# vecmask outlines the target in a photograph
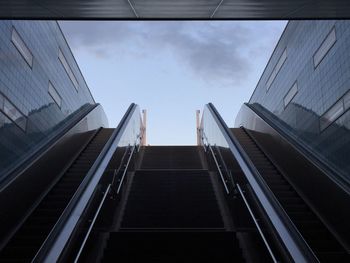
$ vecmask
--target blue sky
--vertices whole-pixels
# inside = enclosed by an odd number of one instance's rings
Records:
[[[286,21],[207,21],[145,21],[141,22],[131,21],[63,21],[60,25],[96,101],[102,104],[106,112],[111,127],[116,127],[130,103],[135,102],[143,109],[147,109],[148,114],[147,133],[147,142],[152,145],[192,145],[196,143],[195,124],[195,110],[201,110],[208,101],[213,103],[229,126],[233,126],[235,117],[243,103],[248,101],[286,24]]]

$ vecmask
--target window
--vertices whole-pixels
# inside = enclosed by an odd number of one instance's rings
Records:
[[[339,116],[343,114],[344,110],[343,104],[343,100],[341,99],[336,103],[329,109],[326,112],[321,118],[320,126],[321,130],[323,130],[328,127],[331,123],[335,121]]]
[[[325,38],[323,42],[316,52],[313,57],[314,63],[314,67],[316,68],[328,52],[334,44],[336,41],[336,35],[335,28],[333,28],[326,38]]]
[[[9,101],[6,97],[0,94],[0,110],[13,122],[23,130],[27,129],[26,128],[26,124],[27,120],[25,116]]]
[[[288,107],[287,106],[292,100],[297,93],[298,91],[298,86],[296,81],[285,96],[284,99],[284,107]]]
[[[60,109],[61,107],[62,100],[60,96],[56,90],[51,83],[50,81],[49,83],[48,92],[52,98],[58,106]]]
[[[345,110],[349,109],[350,107],[350,91],[348,91],[344,96],[343,100],[344,102],[344,106]]]
[[[59,51],[59,56],[58,54],[59,59],[61,62],[65,70],[72,82],[76,90],[77,91],[78,91],[79,85],[77,80],[76,79],[74,74],[65,57],[60,48]]]
[[[11,40],[12,42],[25,60],[30,67],[32,67],[33,61],[33,57],[30,51],[18,33],[15,29],[15,28],[12,29],[12,33]]]
[[[321,116],[320,123],[320,127],[321,131],[328,127],[330,124],[336,120],[345,112],[350,108],[350,91],[348,91],[348,92],[344,94],[338,102],[337,102]]]
[[[287,54],[286,49],[285,49],[279,59],[277,63],[272,71],[270,76],[269,77],[266,83],[266,89],[268,90],[276,77],[279,71],[283,65],[285,61],[287,58]]]

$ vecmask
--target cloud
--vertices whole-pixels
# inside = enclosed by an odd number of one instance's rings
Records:
[[[155,53],[166,50],[170,51],[175,57],[188,66],[190,70],[204,81],[215,87],[238,86],[243,84],[254,65],[256,57],[251,57],[252,53],[257,56],[271,44],[271,38],[278,39],[280,30],[276,30],[281,24],[274,26],[270,23],[258,22],[235,22],[231,21],[217,22],[191,21],[193,22],[175,21],[162,22],[158,21],[138,22],[127,21],[123,22],[87,22],[60,22],[61,27],[73,49],[86,49],[93,53],[98,58],[106,58],[117,54],[125,56],[130,55],[142,57],[154,57]]]

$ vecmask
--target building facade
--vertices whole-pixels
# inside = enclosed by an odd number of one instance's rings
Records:
[[[58,132],[78,114],[96,104],[74,58],[72,53],[57,22],[51,21],[9,21],[3,20],[0,24],[0,158],[0,180],[9,172]],[[107,125],[105,116],[100,117],[101,125]]]
[[[289,21],[247,105],[267,119],[323,163],[337,176],[345,181],[350,182],[350,93],[350,21],[312,20],[314,21]]]

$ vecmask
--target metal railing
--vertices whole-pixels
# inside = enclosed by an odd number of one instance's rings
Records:
[[[234,183],[232,179],[233,188],[234,186],[238,191],[242,198],[247,208],[262,239],[274,263],[278,262],[261,228],[259,223],[245,196],[243,191],[238,183]],[[216,167],[220,175],[223,184],[227,194],[229,194],[230,193],[227,186],[227,181],[225,180],[221,171],[221,166],[218,162],[216,156],[216,155],[213,151],[211,146],[207,139],[207,138],[204,132],[202,130],[202,134],[203,134],[202,138],[206,140],[206,144],[205,142],[203,142],[203,146],[207,145],[210,150],[212,157],[213,158],[216,165]],[[225,167],[226,172],[227,170],[226,165],[223,163]],[[221,161],[224,162],[223,161],[222,157],[220,156]]]
[[[273,261],[273,262],[277,263],[278,262],[275,255],[274,254],[263,232],[257,219],[246,198],[239,184],[237,182],[236,186],[247,208],[252,218],[264,243]]]
[[[136,145],[138,144],[135,143],[131,151],[128,159],[124,170],[122,176],[120,180],[119,181],[118,179],[119,183],[116,193],[118,195],[120,191],[123,184],[126,173],[127,173],[130,162],[136,148]],[[139,140],[139,137],[138,138]]]
[[[120,167],[119,168],[118,170],[114,170],[113,180],[112,181],[108,186],[100,203],[91,222],[91,223],[88,228],[88,230],[80,247],[76,257],[74,261],[74,263],[78,262],[81,255],[89,238],[91,232],[100,212],[100,211],[104,204],[106,198],[108,194],[113,194],[114,191],[118,196],[124,181],[124,179],[128,170],[130,162],[136,149],[137,145],[137,143],[136,142],[129,153],[129,151],[130,146],[128,146],[128,147],[122,158],[122,160],[120,166],[123,166],[124,166],[124,160],[128,152],[129,154],[129,157],[125,165],[121,178],[116,181],[119,183],[115,192],[112,188],[113,187],[114,187],[115,178],[117,178],[120,171]],[[139,135],[136,140],[140,140],[140,136]]]
[[[111,185],[112,184],[109,184],[98,207],[96,211],[92,221],[85,236],[81,246],[80,247],[76,257],[74,261],[74,263],[78,262],[79,259],[87,241],[93,228],[96,221],[103,205],[104,205],[104,202],[110,191]]]
[[[203,136],[207,141],[207,145],[212,156],[216,165],[221,179],[224,186],[225,190],[227,194],[230,194],[230,192],[227,185],[227,179],[226,181],[221,170],[221,168],[219,164],[215,154],[213,150],[204,133],[203,132]],[[206,143],[203,143],[203,147],[205,144]]]

